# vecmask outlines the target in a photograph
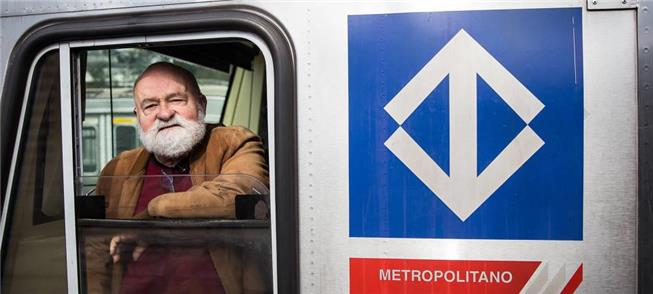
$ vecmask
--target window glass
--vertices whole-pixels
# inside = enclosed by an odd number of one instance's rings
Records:
[[[97,149],[97,132],[95,128],[91,127],[85,127],[82,129],[83,141],[83,169],[84,173],[93,173],[97,172],[98,167],[98,163],[97,156],[98,158]]]
[[[116,149],[114,154],[119,154],[124,151],[132,149],[139,145],[137,137],[136,127],[132,126],[119,126],[121,125],[115,127],[115,145],[114,143]]]
[[[112,176],[96,178],[97,188],[95,196],[77,196],[78,207],[84,212],[78,222],[78,236],[82,267],[81,277],[89,293],[127,292],[132,293],[219,293],[222,288],[228,293],[272,293],[272,266],[269,212],[269,192],[265,184],[246,174],[198,175],[170,175],[161,176]],[[206,181],[208,179],[221,186],[227,183],[237,183],[241,190],[237,192],[234,215],[228,217],[216,217],[220,212],[194,207],[199,202],[183,204],[184,199],[198,196],[181,190],[185,183]],[[161,206],[161,210],[153,212],[160,216],[152,218],[140,201],[130,204],[116,200],[116,195],[121,194],[136,197],[146,188],[153,192],[178,192],[173,197],[183,199],[173,210]],[[102,205],[107,198],[110,206],[105,210]]]
[[[249,42],[230,40],[211,43],[148,45],[147,48],[79,49],[75,54],[84,64],[85,76],[76,78],[84,84],[82,126],[96,128],[96,134],[82,132],[82,146],[92,134],[97,138],[95,150],[100,155],[99,170],[95,175],[84,173],[76,177],[85,185],[76,198],[80,269],[84,291],[95,293],[121,292],[144,293],[211,293],[272,292],[272,267],[266,137],[267,115],[264,78],[265,66],[259,50]],[[158,83],[145,85],[155,93],[147,97],[155,109],[146,114],[141,100],[136,108],[133,93],[134,82],[149,65],[161,61],[170,63],[164,66],[173,72],[158,77]],[[207,102],[202,115],[197,98],[185,89],[193,88],[183,79],[169,79],[170,75],[183,75],[176,65],[192,74]],[[181,80],[185,87],[172,91],[159,85],[174,84]],[[138,148],[145,141],[149,152]],[[175,117],[187,121],[168,123]]]
[[[63,193],[60,107],[59,52],[51,52],[43,56],[39,61],[33,74],[22,136],[23,141],[17,163],[13,189],[7,221],[8,231],[6,232],[2,264],[2,293],[62,293],[66,291],[65,245],[63,213]]]

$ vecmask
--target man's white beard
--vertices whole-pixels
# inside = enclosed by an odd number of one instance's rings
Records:
[[[198,120],[196,121],[186,119],[178,115],[174,115],[169,121],[162,121],[157,119],[150,129],[145,133],[140,126],[138,129],[140,138],[146,150],[147,150],[158,156],[161,156],[168,159],[179,159],[186,155],[191,151],[193,147],[203,139],[206,130],[204,122],[204,112],[200,110],[198,113]],[[173,127],[159,132],[160,129],[172,125],[176,125],[179,127]]]

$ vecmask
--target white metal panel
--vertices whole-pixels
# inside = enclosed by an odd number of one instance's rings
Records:
[[[164,5],[175,4],[184,4],[203,2],[217,2],[214,0],[187,0],[183,1],[167,0],[144,0],[140,1],[130,0],[109,0],[105,1],[97,0],[2,0],[0,3],[0,16],[5,17],[19,16],[41,14],[63,13],[70,12],[80,12],[98,10],[105,10],[123,8],[133,8]]]
[[[262,6],[280,19],[292,36],[297,53],[298,75],[299,174],[301,291],[308,293],[347,293],[349,289],[349,257],[378,257],[432,259],[545,260],[550,263],[550,277],[556,273],[564,261],[579,261],[584,263],[584,279],[578,291],[587,293],[602,292],[622,293],[635,291],[636,161],[635,22],[634,11],[583,12],[585,82],[584,207],[584,241],[543,241],[353,238],[349,238],[349,179],[348,112],[357,110],[348,108],[348,85],[347,15],[439,11],[566,7],[583,7],[586,1],[531,1],[524,3],[509,1],[452,1],[435,3],[413,2],[409,3],[385,2],[370,4],[307,2],[287,4],[266,4]]]
[[[587,244],[583,249],[583,255],[589,270],[585,275],[583,288],[588,293],[605,292],[620,293],[635,292],[636,281],[637,189],[637,108],[636,11],[589,12],[584,15],[585,97],[585,135],[584,224],[585,230],[584,239]]]

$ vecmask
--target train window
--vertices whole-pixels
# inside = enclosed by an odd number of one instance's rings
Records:
[[[96,173],[98,169],[98,164],[97,141],[97,133],[96,128],[92,127],[82,127],[83,145],[83,171],[85,174],[90,173]]]
[[[74,77],[83,94],[78,100],[77,111],[82,113],[80,150],[84,159],[89,148],[101,155],[97,174],[84,173],[77,176],[77,183],[83,183],[76,192],[78,245],[83,290],[94,293],[123,292],[175,293],[198,292],[272,292],[272,253],[270,221],[270,197],[267,161],[267,131],[266,62],[257,46],[244,39],[229,38],[206,41],[191,40],[133,45],[128,48],[79,48],[72,52],[84,75]],[[90,137],[97,138],[97,144],[90,147],[84,146]],[[83,131],[92,126],[97,133]]]
[[[119,154],[125,151],[135,148],[139,146],[137,132],[136,127],[132,126],[125,126],[119,125],[114,128],[115,138],[115,144],[114,142],[115,149],[114,154]]]
[[[63,293],[67,289],[64,227],[63,214],[63,190],[62,165],[59,57],[58,51],[50,51],[41,57],[32,72],[21,137],[21,154],[16,162],[13,184],[7,218],[7,229],[4,236],[2,270],[2,293]]]

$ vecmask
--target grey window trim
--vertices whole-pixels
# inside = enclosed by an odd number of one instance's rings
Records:
[[[72,122],[78,122],[76,121],[82,122],[84,117],[84,111],[82,101],[82,97],[84,96],[83,89],[80,84],[82,79],[74,79],[74,84],[71,84],[75,92],[74,95],[75,101],[74,99],[73,107],[77,110],[75,113],[75,118]],[[83,155],[81,151],[83,150],[83,143],[82,132],[83,124],[79,123],[76,126],[75,134],[79,134],[80,138],[75,138],[74,144],[76,159],[75,157],[76,162],[75,167],[79,168],[76,172],[81,175],[84,175],[83,162]],[[73,66],[71,74],[73,76],[81,76],[81,60],[76,56],[71,56]],[[99,154],[96,153],[96,161],[99,165]],[[80,182],[76,182],[76,186],[80,187],[84,184]],[[98,129],[94,126],[97,140]],[[99,169],[96,165],[95,173]]]
[[[66,265],[68,284],[68,293],[74,294],[78,292],[79,281],[78,276],[77,243],[76,232],[74,170],[74,159],[73,150],[74,146],[73,125],[74,124],[72,108],[72,83],[71,76],[72,72],[70,47],[66,42],[59,45],[60,66],[61,118],[62,156],[64,203],[65,234],[66,246]]]

